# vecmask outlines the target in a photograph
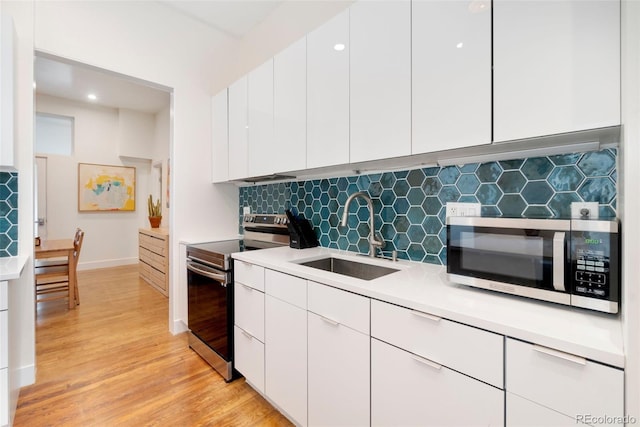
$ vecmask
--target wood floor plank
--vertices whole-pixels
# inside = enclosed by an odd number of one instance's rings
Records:
[[[205,362],[188,347],[186,334],[174,336],[168,332],[168,300],[138,277],[138,266],[128,266],[79,272],[78,281],[81,303],[75,310],[68,310],[64,299],[39,304],[36,325],[36,357],[37,373],[36,384],[21,389],[14,426],[234,426],[290,426],[290,422],[241,379],[227,383]]]

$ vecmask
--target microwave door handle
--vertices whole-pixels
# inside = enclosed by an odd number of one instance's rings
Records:
[[[565,256],[565,232],[555,232],[553,240],[553,286],[555,290],[565,292],[565,267],[566,263]]]

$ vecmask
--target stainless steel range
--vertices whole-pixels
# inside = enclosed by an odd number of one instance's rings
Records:
[[[243,219],[244,238],[221,241],[187,245],[188,307],[189,346],[195,351],[229,382],[238,375],[233,368],[233,326],[234,322],[233,309],[233,261],[230,255],[237,252],[289,245],[289,235],[287,227],[287,219],[285,215],[246,215]]]

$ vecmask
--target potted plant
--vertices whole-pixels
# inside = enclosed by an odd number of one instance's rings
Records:
[[[148,209],[149,221],[152,228],[159,228],[162,218],[162,212],[159,198],[154,204],[153,200],[152,195],[149,195],[148,202]]]

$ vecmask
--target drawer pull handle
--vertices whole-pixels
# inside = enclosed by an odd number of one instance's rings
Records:
[[[439,370],[440,370],[442,366],[441,365],[424,358],[415,355],[411,355],[411,358],[417,362],[428,366],[434,369]]]
[[[415,315],[422,318],[428,319],[435,322],[438,322],[443,318],[415,310],[410,311]]]
[[[586,360],[585,358],[568,353],[542,346],[537,345],[533,345],[533,349],[538,352],[552,356],[572,362],[581,365],[586,365]]]
[[[240,283],[247,291],[253,291],[253,288],[244,284]]]
[[[243,330],[242,329],[242,333],[243,335],[251,340],[253,340],[253,336],[249,333]]]
[[[340,324],[340,323],[331,319],[319,315],[320,319],[321,319],[325,322],[328,323],[333,326],[339,326]]]

